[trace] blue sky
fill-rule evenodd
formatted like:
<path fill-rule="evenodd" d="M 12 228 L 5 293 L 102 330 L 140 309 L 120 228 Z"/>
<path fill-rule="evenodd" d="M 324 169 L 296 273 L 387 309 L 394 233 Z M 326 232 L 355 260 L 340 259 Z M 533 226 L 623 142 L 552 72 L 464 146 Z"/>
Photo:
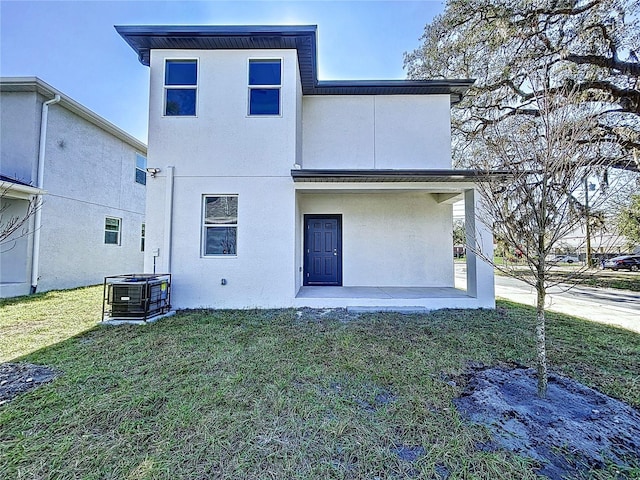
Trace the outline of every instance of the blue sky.
<path fill-rule="evenodd" d="M 150 1 L 51 1 L 0 0 L 0 76 L 36 76 L 143 141 L 147 139 L 148 91 L 148 68 L 139 63 L 136 55 L 115 31 L 113 25 L 142 24 L 283 24 L 318 25 L 318 66 L 320 79 L 401 79 L 406 77 L 403 67 L 403 53 L 418 48 L 425 24 L 444 9 L 444 2 L 427 0 L 417 1 L 392 0 L 387 1 Z"/>

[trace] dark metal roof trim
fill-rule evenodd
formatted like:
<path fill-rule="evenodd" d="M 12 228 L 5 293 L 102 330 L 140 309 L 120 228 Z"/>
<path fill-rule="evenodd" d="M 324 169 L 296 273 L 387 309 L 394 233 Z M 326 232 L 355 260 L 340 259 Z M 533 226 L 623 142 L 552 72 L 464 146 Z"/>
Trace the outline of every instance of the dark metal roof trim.
<path fill-rule="evenodd" d="M 474 80 L 369 80 L 347 81 L 318 81 L 310 95 L 405 95 L 446 94 L 450 95 L 452 104 L 458 103 L 468 88 L 473 85 Z"/>
<path fill-rule="evenodd" d="M 346 170 L 295 169 L 290 171 L 294 182 L 480 182 L 509 177 L 509 172 L 504 171 L 465 170 L 457 169 L 414 169 L 400 170 L 378 169 Z"/>
<path fill-rule="evenodd" d="M 116 30 L 138 55 L 139 61 L 148 67 L 150 62 L 150 50 L 155 49 L 297 49 L 303 95 L 405 95 L 450 94 L 452 104 L 459 102 L 467 89 L 473 84 L 474 80 L 375 80 L 353 81 L 317 81 L 317 25 L 289 26 L 236 26 L 192 25 L 184 26 L 174 25 L 156 26 L 152 25 L 140 26 L 128 25 L 126 26 L 114 26 Z"/>
<path fill-rule="evenodd" d="M 17 179 L 1 174 L 0 175 L 0 182 L 14 183 L 15 184 L 29 187 L 33 187 L 33 185 L 29 184 Z"/>
<path fill-rule="evenodd" d="M 151 25 L 141 26 L 128 25 L 124 26 L 115 26 L 116 30 L 138 55 L 139 60 L 143 65 L 150 66 L 150 50 L 155 49 L 298 49 L 298 58 L 303 90 L 316 83 L 316 32 L 318 28 L 314 25 L 292 26 L 256 26 L 180 25 Z"/>

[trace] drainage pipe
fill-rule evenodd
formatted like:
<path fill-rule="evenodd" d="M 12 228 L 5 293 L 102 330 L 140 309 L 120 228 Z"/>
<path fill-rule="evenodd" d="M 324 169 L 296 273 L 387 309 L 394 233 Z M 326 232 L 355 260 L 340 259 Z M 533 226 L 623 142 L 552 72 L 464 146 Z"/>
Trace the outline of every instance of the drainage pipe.
<path fill-rule="evenodd" d="M 41 117 L 37 175 L 36 182 L 36 187 L 42 190 L 45 165 L 46 144 L 47 132 L 47 123 L 49 106 L 58 103 L 61 99 L 60 95 L 56 94 L 53 99 L 47 101 L 42 104 Z M 41 221 L 42 199 L 42 195 L 37 195 L 36 200 L 37 207 L 35 212 L 34 227 L 34 234 L 32 254 L 31 277 L 31 285 L 30 294 L 36 293 L 38 281 L 39 273 L 40 241 Z"/>
<path fill-rule="evenodd" d="M 165 225 L 164 240 L 164 250 L 166 258 L 165 261 L 165 271 L 162 273 L 171 273 L 171 258 L 172 236 L 172 223 L 174 176 L 174 167 L 169 165 L 166 169 L 165 198 L 164 225 Z"/>

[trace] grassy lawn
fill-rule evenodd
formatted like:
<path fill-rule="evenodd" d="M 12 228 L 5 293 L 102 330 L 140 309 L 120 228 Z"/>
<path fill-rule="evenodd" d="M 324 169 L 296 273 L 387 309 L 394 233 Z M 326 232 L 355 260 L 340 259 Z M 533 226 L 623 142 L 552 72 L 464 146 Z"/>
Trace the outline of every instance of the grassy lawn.
<path fill-rule="evenodd" d="M 640 292 L 640 272 L 616 271 L 595 269 L 585 270 L 583 265 L 576 266 L 566 264 L 562 264 L 551 271 L 553 279 L 562 282 L 600 288 L 622 289 L 636 292 Z M 530 274 L 524 265 L 519 266 L 515 267 L 525 275 Z M 495 274 L 504 276 L 504 273 L 496 269 Z"/>
<path fill-rule="evenodd" d="M 535 479 L 534 463 L 503 451 L 487 451 L 480 446 L 488 440 L 485 429 L 462 421 L 450 401 L 462 392 L 467 362 L 534 364 L 533 309 L 501 301 L 496 311 L 439 311 L 415 317 L 392 314 L 363 315 L 351 320 L 335 312 L 320 315 L 292 310 L 254 311 L 186 311 L 149 326 L 93 327 L 100 314 L 101 286 L 0 303 L 0 358 L 51 365 L 65 373 L 53 382 L 0 406 L 0 478 L 167 479 L 335 479 L 465 478 Z M 551 313 L 548 329 L 551 368 L 640 408 L 640 335 Z M 418 451 L 425 453 L 413 462 L 398 453 Z M 594 472 L 594 478 L 609 478 L 604 472 Z"/>
<path fill-rule="evenodd" d="M 597 270 L 595 271 L 589 271 L 582 275 L 581 282 L 582 285 L 601 288 L 608 288 L 629 290 L 631 291 L 640 292 L 640 272 L 634 272 L 620 271 L 616 272 L 608 270 L 603 271 Z"/>
<path fill-rule="evenodd" d="M 103 286 L 98 286 L 62 291 L 53 291 L 30 296 L 7 299 L 0 299 L 0 363 L 11 359 L 59 342 L 79 334 L 96 326 L 101 317 Z"/>

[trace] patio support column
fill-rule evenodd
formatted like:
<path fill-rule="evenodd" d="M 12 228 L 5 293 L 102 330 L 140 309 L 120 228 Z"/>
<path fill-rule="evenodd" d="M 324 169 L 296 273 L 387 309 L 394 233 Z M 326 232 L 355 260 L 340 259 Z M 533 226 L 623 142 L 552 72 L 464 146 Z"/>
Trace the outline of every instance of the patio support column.
<path fill-rule="evenodd" d="M 478 307 L 495 308 L 495 294 L 493 266 L 481 257 L 493 259 L 493 237 L 492 232 L 477 216 L 477 212 L 481 210 L 481 200 L 479 195 L 473 188 L 464 192 L 465 208 L 466 259 L 467 273 L 467 294 L 477 299 Z"/>

